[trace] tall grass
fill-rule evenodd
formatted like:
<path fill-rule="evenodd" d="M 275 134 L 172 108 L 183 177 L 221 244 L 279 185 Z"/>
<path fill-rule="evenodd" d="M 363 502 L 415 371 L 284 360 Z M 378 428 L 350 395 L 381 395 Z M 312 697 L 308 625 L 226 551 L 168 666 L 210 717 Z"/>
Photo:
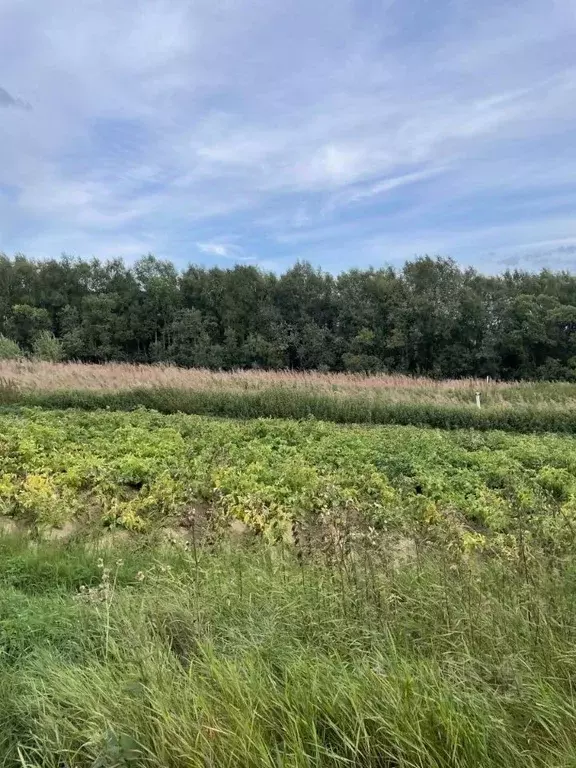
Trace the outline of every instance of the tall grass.
<path fill-rule="evenodd" d="M 371 550 L 331 560 L 300 558 L 283 549 L 205 549 L 189 553 L 139 547 L 100 551 L 80 544 L 28 546 L 17 540 L 3 540 L 0 573 L 1 656 L 0 663 L 0 765 L 39 767 L 147 766 L 151 768 L 373 766 L 392 768 L 476 768 L 480 766 L 574 766 L 576 759 L 574 676 L 576 573 L 571 564 L 530 561 L 528 572 L 518 563 L 455 560 L 420 546 L 416 560 L 399 565 Z M 44 571 L 43 561 L 66 563 L 64 580 L 56 567 Z M 99 556 L 111 570 L 104 590 Z"/>
<path fill-rule="evenodd" d="M 389 424 L 424 426 L 446 429 L 473 428 L 481 430 L 498 429 L 516 432 L 550 432 L 576 433 L 576 407 L 521 405 L 516 407 L 490 406 L 480 409 L 470 404 L 439 404 L 432 402 L 394 402 L 362 392 L 330 394 L 326 392 L 301 389 L 287 390 L 283 387 L 269 387 L 261 390 L 205 389 L 136 388 L 128 390 L 112 391 L 100 390 L 22 391 L 10 384 L 0 385 L 0 405 L 36 406 L 48 409 L 74 408 L 88 410 L 102 409 L 131 410 L 141 407 L 157 410 L 162 413 L 183 413 L 245 419 L 264 417 L 290 419 L 314 418 L 338 423 Z"/>
<path fill-rule="evenodd" d="M 484 379 L 438 380 L 394 374 L 326 373 L 315 371 L 293 371 L 239 370 L 227 372 L 204 369 L 186 369 L 164 364 L 151 365 L 120 363 L 93 364 L 77 363 L 53 363 L 42 361 L 20 360 L 1 360 L 0 365 L 0 378 L 14 380 L 24 389 L 76 389 L 121 390 L 137 387 L 193 389 L 263 389 L 273 386 L 283 386 L 289 388 L 310 388 L 321 391 L 385 390 L 392 394 L 398 389 L 398 397 L 403 391 L 425 390 L 431 393 L 441 393 L 447 390 L 458 390 L 469 393 L 487 385 Z M 509 388 L 516 385 L 491 383 L 489 387 L 495 389 Z"/>
<path fill-rule="evenodd" d="M 205 369 L 184 369 L 168 365 L 147 365 L 108 363 L 100 365 L 77 363 L 55 363 L 25 360 L 0 360 L 0 380 L 9 381 L 23 391 L 87 390 L 108 391 L 121 391 L 138 388 L 214 391 L 251 392 L 273 389 L 302 390 L 319 394 L 356 394 L 384 399 L 389 402 L 424 402 L 440 404 L 475 404 L 475 392 L 480 391 L 483 403 L 488 405 L 529 404 L 542 405 L 576 403 L 576 385 L 565 382 L 497 382 L 480 379 L 454 379 L 438 380 L 422 377 L 393 374 L 324 373 L 316 371 L 301 372 L 289 371 L 238 370 L 233 372 L 213 371 Z"/>
<path fill-rule="evenodd" d="M 465 427 L 503 429 L 522 432 L 537 431 L 576 432 L 576 384 L 557 382 L 497 383 L 471 379 L 439 381 L 395 375 L 332 374 L 315 372 L 267 371 L 238 371 L 229 373 L 155 365 L 56 363 L 24 361 L 0 361 L 0 405 L 19 404 L 55 408 L 66 407 L 128 409 L 142 406 L 168 413 L 179 412 L 242 418 L 265 417 L 292 418 L 315 418 L 342 423 L 407 424 L 451 428 Z M 480 394 L 480 410 L 476 403 L 476 392 Z"/>

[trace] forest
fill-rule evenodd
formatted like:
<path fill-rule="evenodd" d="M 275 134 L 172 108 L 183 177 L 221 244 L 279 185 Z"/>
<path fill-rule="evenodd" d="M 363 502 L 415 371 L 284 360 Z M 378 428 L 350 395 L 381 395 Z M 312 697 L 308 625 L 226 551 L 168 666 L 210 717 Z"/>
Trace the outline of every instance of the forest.
<path fill-rule="evenodd" d="M 509 271 L 497 276 L 484 275 L 449 258 L 424 256 L 408 262 L 401 268 L 350 269 L 336 276 L 300 261 L 280 275 L 247 264 L 226 268 L 192 265 L 180 271 L 170 262 L 148 254 L 129 266 L 121 260 L 84 260 L 66 256 L 49 260 L 34 260 L 21 255 L 0 255 L 0 357 L 32 356 L 53 361 L 172 363 L 180 366 L 225 369 L 247 368 L 400 373 L 436 377 L 490 377 L 497 380 L 535 379 L 576 381 L 576 275 L 546 270 L 536 273 Z"/>

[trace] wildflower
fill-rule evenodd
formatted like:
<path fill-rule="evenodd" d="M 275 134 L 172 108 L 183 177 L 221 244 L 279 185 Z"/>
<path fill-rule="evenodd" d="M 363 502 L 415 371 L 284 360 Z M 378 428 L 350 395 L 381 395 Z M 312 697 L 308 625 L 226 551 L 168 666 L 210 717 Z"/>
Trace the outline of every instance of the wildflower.
<path fill-rule="evenodd" d="M 121 568 L 124 564 L 124 563 L 123 559 L 118 559 L 116 562 L 116 566 L 117 568 Z"/>
<path fill-rule="evenodd" d="M 97 563 L 97 568 L 99 569 L 103 569 L 104 567 L 104 563 L 102 558 L 98 558 Z"/>
<path fill-rule="evenodd" d="M 144 581 L 145 577 L 145 573 L 143 571 L 139 571 L 136 575 L 136 581 L 140 582 Z"/>

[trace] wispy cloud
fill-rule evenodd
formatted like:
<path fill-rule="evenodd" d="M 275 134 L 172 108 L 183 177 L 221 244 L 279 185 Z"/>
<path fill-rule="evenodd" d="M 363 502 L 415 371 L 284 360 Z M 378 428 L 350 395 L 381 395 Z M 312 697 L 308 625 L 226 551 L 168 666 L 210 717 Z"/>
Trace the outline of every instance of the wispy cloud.
<path fill-rule="evenodd" d="M 0 69 L 3 73 L 0 163 L 0 249 L 50 256 L 64 251 L 135 256 L 139 247 L 185 262 L 201 258 L 209 263 L 243 261 L 283 266 L 302 256 L 333 270 L 356 264 L 395 262 L 417 253 L 440 251 L 482 267 L 498 270 L 511 258 L 534 268 L 541 264 L 530 244 L 574 238 L 576 91 L 573 45 L 576 23 L 573 0 L 500 2 L 426 3 L 333 1 L 328 14 L 323 0 L 213 2 L 209 0 L 141 0 L 119 5 L 110 0 L 83 6 L 80 18 L 72 0 L 40 5 L 34 0 L 5 0 L 0 28 Z M 20 94 L 35 105 L 30 116 Z M 561 252 L 557 259 L 565 263 L 572 255 Z"/>
<path fill-rule="evenodd" d="M 202 253 L 207 255 L 226 259 L 230 259 L 242 261 L 249 259 L 246 255 L 244 249 L 237 245 L 227 242 L 200 242 L 196 243 L 198 250 Z"/>
<path fill-rule="evenodd" d="M 379 196 L 392 191 L 399 187 L 435 177 L 442 172 L 445 168 L 431 168 L 420 171 L 417 171 L 381 180 L 374 183 L 369 183 L 356 185 L 345 191 L 337 193 L 330 198 L 324 207 L 323 212 L 327 213 L 341 206 L 346 206 Z"/>

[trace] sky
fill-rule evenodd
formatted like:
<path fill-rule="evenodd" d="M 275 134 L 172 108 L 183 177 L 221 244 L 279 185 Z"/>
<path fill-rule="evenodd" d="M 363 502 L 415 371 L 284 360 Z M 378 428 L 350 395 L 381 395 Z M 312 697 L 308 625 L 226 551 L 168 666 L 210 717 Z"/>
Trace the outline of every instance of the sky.
<path fill-rule="evenodd" d="M 576 0 L 49 0 L 0 0 L 0 251 L 47 259 L 65 254 L 105 259 L 122 257 L 129 263 L 150 252 L 184 267 L 189 263 L 228 266 L 241 262 L 280 272 L 300 258 L 334 273 L 353 267 L 396 265 L 421 254 L 441 255 L 494 274 L 509 268 L 576 270 Z"/>

